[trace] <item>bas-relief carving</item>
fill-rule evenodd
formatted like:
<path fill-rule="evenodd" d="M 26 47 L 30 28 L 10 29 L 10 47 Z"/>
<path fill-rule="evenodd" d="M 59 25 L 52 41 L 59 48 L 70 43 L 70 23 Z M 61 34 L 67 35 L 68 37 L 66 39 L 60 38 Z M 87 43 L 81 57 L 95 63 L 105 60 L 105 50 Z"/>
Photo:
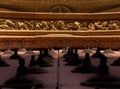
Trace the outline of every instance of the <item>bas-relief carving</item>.
<path fill-rule="evenodd" d="M 42 21 L 38 20 L 23 20 L 7 19 L 0 19 L 0 30 L 55 30 L 53 31 L 58 30 L 69 30 L 67 31 L 73 30 L 82 31 L 97 30 L 120 30 L 120 21 L 118 20 L 110 20 L 108 21 L 109 20 L 103 21 L 95 21 L 87 22 L 75 21 L 67 22 L 63 20 L 57 20 L 53 21 L 55 20 L 48 21 L 40 20 Z"/>

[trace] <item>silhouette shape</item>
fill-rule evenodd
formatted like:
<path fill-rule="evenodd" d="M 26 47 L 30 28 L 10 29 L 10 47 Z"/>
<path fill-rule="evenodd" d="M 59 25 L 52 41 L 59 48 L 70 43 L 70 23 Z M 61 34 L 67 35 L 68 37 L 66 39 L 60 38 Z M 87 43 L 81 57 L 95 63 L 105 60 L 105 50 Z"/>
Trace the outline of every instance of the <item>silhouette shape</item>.
<path fill-rule="evenodd" d="M 0 88 L 7 87 L 8 88 L 23 89 L 31 89 L 32 88 L 37 89 L 39 86 L 39 88 L 43 88 L 43 82 L 39 80 L 33 76 L 32 75 L 28 75 L 28 70 L 26 66 L 25 68 L 25 59 L 21 58 L 19 58 L 19 67 L 18 65 L 16 76 L 13 77 L 9 79 L 3 84 L 2 84 Z"/>
<path fill-rule="evenodd" d="M 28 70 L 26 66 L 25 65 L 25 59 L 23 58 L 19 58 L 19 67 L 17 68 L 17 72 L 16 76 L 23 76 L 28 74 Z"/>
<path fill-rule="evenodd" d="M 75 49 L 75 52 L 70 54 L 72 54 L 72 55 L 69 59 L 65 65 L 74 66 L 78 65 L 82 62 L 81 61 L 78 55 L 78 49 Z"/>
<path fill-rule="evenodd" d="M 14 53 L 11 57 L 10 55 L 10 59 L 19 59 L 20 57 L 19 53 L 18 55 L 18 50 L 16 49 L 15 48 Z"/>
<path fill-rule="evenodd" d="M 35 74 L 47 73 L 49 72 L 43 69 L 39 66 L 37 64 L 35 60 L 35 56 L 33 55 L 31 55 L 31 58 L 30 63 L 28 69 L 28 73 Z"/>
<path fill-rule="evenodd" d="M 40 53 L 38 58 L 36 62 L 37 64 L 38 65 L 42 67 L 46 67 L 53 66 L 48 60 L 45 60 L 45 53 L 44 56 L 42 50 L 40 50 Z"/>
<path fill-rule="evenodd" d="M 35 55 L 31 55 L 31 58 L 29 66 L 32 67 L 30 66 L 35 66 L 37 64 L 35 60 Z"/>
<path fill-rule="evenodd" d="M 43 56 L 46 61 L 53 63 L 52 59 L 54 58 L 49 54 L 49 50 L 47 48 L 43 50 Z"/>
<path fill-rule="evenodd" d="M 96 53 L 91 56 L 94 58 L 100 58 L 104 56 L 104 57 L 106 56 L 99 51 L 101 51 L 100 47 L 97 47 Z"/>
<path fill-rule="evenodd" d="M 105 56 L 101 56 L 100 61 L 100 65 L 98 66 L 96 74 L 98 75 L 95 75 L 89 78 L 85 81 L 80 84 L 86 86 L 90 86 L 94 87 L 94 86 L 98 87 L 102 88 L 100 87 L 107 88 L 120 88 L 120 78 L 118 78 L 114 76 L 110 75 L 109 71 L 109 67 L 107 65 L 107 58 Z"/>
<path fill-rule="evenodd" d="M 73 52 L 73 48 L 68 48 L 67 54 L 63 55 L 63 57 L 65 60 L 63 61 L 68 61 L 72 56 L 73 58 L 74 53 Z"/>
<path fill-rule="evenodd" d="M 79 65 L 73 70 L 70 72 L 77 73 L 93 73 L 97 70 L 96 69 L 91 63 L 89 53 L 87 53 L 86 52 L 85 57 L 82 63 Z"/>
<path fill-rule="evenodd" d="M 100 64 L 97 68 L 97 72 L 96 73 L 101 76 L 104 75 L 109 75 L 109 67 L 107 65 L 107 58 L 103 56 L 102 58 L 101 56 L 100 63 Z"/>

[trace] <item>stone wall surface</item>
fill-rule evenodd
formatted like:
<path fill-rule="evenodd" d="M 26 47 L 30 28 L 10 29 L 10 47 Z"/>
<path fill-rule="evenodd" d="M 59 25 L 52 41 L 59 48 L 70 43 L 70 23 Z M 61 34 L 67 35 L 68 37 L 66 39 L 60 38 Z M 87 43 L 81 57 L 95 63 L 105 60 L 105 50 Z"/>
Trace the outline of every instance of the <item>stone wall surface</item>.
<path fill-rule="evenodd" d="M 119 0 L 0 0 L 0 8 L 1 8 L 0 10 L 6 10 L 21 11 L 40 12 L 55 12 L 59 13 L 61 12 L 65 13 L 67 12 L 80 13 L 95 12 L 102 12 L 107 11 L 105 12 L 109 11 L 111 12 L 118 11 L 116 12 L 120 11 L 120 4 Z"/>

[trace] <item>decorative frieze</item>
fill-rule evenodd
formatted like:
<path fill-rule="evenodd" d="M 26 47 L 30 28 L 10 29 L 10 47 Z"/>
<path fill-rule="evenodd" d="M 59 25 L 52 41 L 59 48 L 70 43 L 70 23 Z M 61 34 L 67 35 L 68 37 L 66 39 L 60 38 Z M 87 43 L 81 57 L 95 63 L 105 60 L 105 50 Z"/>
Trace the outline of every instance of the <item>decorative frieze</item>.
<path fill-rule="evenodd" d="M 76 20 L 71 21 L 57 20 L 27 20 L 11 19 L 0 19 L 0 30 L 69 30 L 67 31 L 72 30 L 82 31 L 93 30 L 120 30 L 120 21 L 118 20 L 113 20 L 97 21 L 74 21 Z"/>

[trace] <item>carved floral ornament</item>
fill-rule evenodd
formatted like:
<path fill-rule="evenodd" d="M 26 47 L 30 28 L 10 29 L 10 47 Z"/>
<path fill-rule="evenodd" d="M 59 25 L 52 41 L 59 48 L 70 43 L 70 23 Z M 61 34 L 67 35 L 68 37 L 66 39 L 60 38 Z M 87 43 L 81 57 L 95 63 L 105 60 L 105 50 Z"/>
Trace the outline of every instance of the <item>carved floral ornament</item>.
<path fill-rule="evenodd" d="M 76 21 L 67 22 L 63 20 L 58 20 L 52 21 L 54 20 L 49 21 L 39 20 L 40 21 L 36 20 L 37 21 L 33 20 L 23 20 L 7 19 L 0 19 L 0 30 L 86 30 L 84 31 L 89 30 L 120 30 L 120 22 L 119 20 L 99 21 L 84 22 Z"/>

